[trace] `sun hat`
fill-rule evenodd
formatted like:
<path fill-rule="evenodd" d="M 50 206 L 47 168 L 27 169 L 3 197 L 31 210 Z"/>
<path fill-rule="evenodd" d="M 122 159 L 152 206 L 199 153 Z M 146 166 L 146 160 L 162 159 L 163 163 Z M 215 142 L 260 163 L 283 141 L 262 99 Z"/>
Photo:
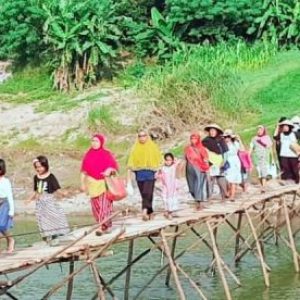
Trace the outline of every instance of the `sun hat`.
<path fill-rule="evenodd" d="M 226 129 L 222 135 L 223 137 L 230 136 L 232 138 L 236 137 L 236 136 L 233 131 L 232 129 Z"/>
<path fill-rule="evenodd" d="M 294 116 L 291 120 L 292 123 L 295 124 L 300 124 L 300 117 L 298 116 Z"/>
<path fill-rule="evenodd" d="M 218 130 L 222 135 L 224 131 L 223 130 L 220 126 L 214 123 L 213 124 L 209 124 L 206 126 L 204 128 L 205 131 L 208 131 L 213 128 L 214 129 Z"/>
<path fill-rule="evenodd" d="M 278 124 L 281 126 L 282 126 L 286 125 L 289 126 L 293 128 L 294 126 L 294 125 L 290 120 L 286 120 Z"/>

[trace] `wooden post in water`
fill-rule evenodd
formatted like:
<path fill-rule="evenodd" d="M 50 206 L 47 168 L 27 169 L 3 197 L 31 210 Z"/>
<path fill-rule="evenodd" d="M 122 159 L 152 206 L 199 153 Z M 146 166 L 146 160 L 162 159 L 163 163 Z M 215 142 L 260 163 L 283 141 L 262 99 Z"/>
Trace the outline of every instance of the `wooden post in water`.
<path fill-rule="evenodd" d="M 98 287 L 97 295 L 97 299 L 104 300 L 105 300 L 105 295 L 101 281 L 98 273 L 97 268 L 95 261 L 92 261 L 90 266 L 94 276 L 95 281 Z"/>
<path fill-rule="evenodd" d="M 295 270 L 298 274 L 299 272 L 299 266 L 298 255 L 296 249 L 295 242 L 294 240 L 292 231 L 291 226 L 289 214 L 287 206 L 286 201 L 287 200 L 283 199 L 283 203 L 285 216 L 288 233 L 291 247 L 293 258 Z"/>
<path fill-rule="evenodd" d="M 127 269 L 126 274 L 125 283 L 124 300 L 129 300 L 129 291 L 130 287 L 131 271 L 131 267 L 133 254 L 134 246 L 134 239 L 133 239 L 129 241 L 128 252 L 127 265 L 131 266 Z"/>
<path fill-rule="evenodd" d="M 73 280 L 74 282 L 73 278 L 71 278 L 68 283 L 67 291 L 66 300 L 72 300 L 73 286 Z M 70 261 L 69 266 L 69 275 L 73 273 L 74 271 L 74 266 L 75 262 L 74 261 Z"/>
<path fill-rule="evenodd" d="M 252 221 L 250 216 L 247 210 L 245 210 L 245 213 L 252 232 L 253 236 L 255 240 L 256 246 L 258 253 L 262 269 L 265 283 L 265 284 L 268 288 L 270 285 L 269 279 L 269 275 L 266 269 L 266 267 L 260 243 L 256 232 Z"/>
<path fill-rule="evenodd" d="M 186 298 L 182 287 L 179 279 L 174 261 L 171 254 L 171 251 L 165 237 L 164 231 L 162 229 L 160 233 L 166 256 L 168 257 L 169 263 L 170 268 L 173 275 L 176 286 L 181 300 L 185 300 Z"/>
<path fill-rule="evenodd" d="M 173 238 L 171 251 L 171 255 L 173 259 L 174 259 L 176 244 L 177 240 L 177 236 L 176 234 L 174 238 Z M 167 272 L 166 280 L 165 281 L 165 285 L 168 286 L 169 286 L 171 275 L 171 269 L 169 268 Z M 175 233 L 177 233 L 179 228 L 177 225 L 175 228 Z"/>
<path fill-rule="evenodd" d="M 238 264 L 237 255 L 240 249 L 239 245 L 240 239 L 241 234 L 240 233 L 242 221 L 242 212 L 239 212 L 238 215 L 237 228 L 236 233 L 235 250 L 235 264 Z"/>
<path fill-rule="evenodd" d="M 223 285 L 225 292 L 226 298 L 227 300 L 231 300 L 232 298 L 230 292 L 225 276 L 222 266 L 219 254 L 217 247 L 216 241 L 215 240 L 215 236 L 210 224 L 208 221 L 206 221 L 207 227 L 209 231 L 212 243 L 213 250 L 215 259 L 217 264 L 218 269 Z"/>

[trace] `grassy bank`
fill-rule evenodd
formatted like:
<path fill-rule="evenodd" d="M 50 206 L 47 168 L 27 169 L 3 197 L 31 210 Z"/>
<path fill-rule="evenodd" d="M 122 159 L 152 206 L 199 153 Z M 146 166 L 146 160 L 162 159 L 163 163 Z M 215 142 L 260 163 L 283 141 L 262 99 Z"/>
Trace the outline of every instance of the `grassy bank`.
<path fill-rule="evenodd" d="M 137 82 L 136 87 L 139 93 L 148 99 L 155 99 L 156 106 L 168 117 L 176 118 L 181 129 L 182 124 L 196 128 L 208 122 L 216 122 L 241 132 L 242 136 L 248 141 L 255 131 L 255 126 L 261 123 L 266 125 L 273 130 L 277 119 L 283 116 L 290 117 L 300 112 L 300 91 L 298 87 L 300 83 L 300 51 L 279 51 L 273 44 L 261 43 L 250 46 L 244 43 L 239 43 L 234 45 L 220 44 L 216 46 L 199 46 L 183 52 L 174 54 L 172 60 L 164 66 L 146 66 L 139 63 L 132 66 L 121 77 L 125 84 Z"/>

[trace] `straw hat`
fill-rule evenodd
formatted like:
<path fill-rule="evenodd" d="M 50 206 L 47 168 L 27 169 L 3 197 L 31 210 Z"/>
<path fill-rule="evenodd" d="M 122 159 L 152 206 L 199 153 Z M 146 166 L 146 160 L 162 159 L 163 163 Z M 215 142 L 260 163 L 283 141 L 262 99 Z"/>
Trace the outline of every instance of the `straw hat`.
<path fill-rule="evenodd" d="M 300 124 L 300 117 L 298 116 L 294 116 L 291 120 L 292 123 L 295 124 Z"/>
<path fill-rule="evenodd" d="M 224 137 L 228 136 L 232 138 L 235 138 L 236 136 L 233 131 L 234 130 L 229 129 L 226 129 L 222 135 Z"/>
<path fill-rule="evenodd" d="M 222 135 L 224 131 L 223 130 L 220 126 L 214 123 L 212 124 L 210 124 L 204 127 L 204 130 L 207 131 L 208 131 L 213 128 L 214 129 L 215 129 L 221 133 Z"/>
<path fill-rule="evenodd" d="M 286 120 L 278 124 L 281 126 L 282 126 L 286 125 L 289 126 L 293 128 L 294 126 L 294 125 L 290 120 Z"/>

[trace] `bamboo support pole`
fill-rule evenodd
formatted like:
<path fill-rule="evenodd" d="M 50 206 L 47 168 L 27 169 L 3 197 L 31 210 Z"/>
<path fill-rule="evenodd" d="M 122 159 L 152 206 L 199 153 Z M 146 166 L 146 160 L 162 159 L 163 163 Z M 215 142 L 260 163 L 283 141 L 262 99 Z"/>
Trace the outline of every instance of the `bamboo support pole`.
<path fill-rule="evenodd" d="M 216 243 L 215 238 L 215 234 L 214 236 L 213 230 L 209 222 L 207 221 L 206 223 L 208 230 L 210 234 L 213 250 L 217 265 L 218 269 L 223 285 L 225 292 L 225 293 L 227 300 L 231 300 L 232 299 L 228 285 L 224 274 L 220 258 Z"/>
<path fill-rule="evenodd" d="M 67 291 L 66 300 L 72 300 L 73 288 L 73 277 L 68 283 Z M 69 266 L 69 274 L 72 274 L 74 271 L 74 266 L 75 262 L 74 261 L 70 261 Z"/>
<path fill-rule="evenodd" d="M 221 257 L 220 258 L 221 262 L 224 268 L 229 274 L 237 284 L 239 286 L 241 286 L 240 280 L 239 280 L 227 265 Z M 208 248 L 210 250 L 213 252 L 213 248 L 206 239 L 202 237 L 200 233 L 199 233 L 193 228 L 191 228 L 191 230 L 199 239 L 200 237 L 203 242 Z M 212 264 L 214 264 L 216 260 L 215 261 L 215 257 L 212 262 Z"/>
<path fill-rule="evenodd" d="M 296 248 L 295 243 L 292 232 L 290 219 L 287 206 L 286 201 L 287 200 L 283 199 L 283 204 L 285 216 L 287 228 L 288 233 L 291 247 L 292 251 L 293 258 L 295 270 L 298 274 L 299 272 L 299 263 Z"/>
<path fill-rule="evenodd" d="M 124 300 L 129 300 L 129 290 L 130 286 L 131 272 L 132 261 L 134 246 L 134 240 L 130 240 L 129 242 L 128 253 L 127 265 L 131 266 L 127 269 L 126 274 L 125 283 Z"/>
<path fill-rule="evenodd" d="M 179 271 L 188 279 L 192 287 L 198 292 L 200 296 L 203 300 L 207 300 L 206 296 L 204 294 L 200 288 L 192 279 L 181 267 L 177 262 L 176 266 Z"/>
<path fill-rule="evenodd" d="M 104 300 L 105 300 L 105 295 L 101 281 L 98 273 L 95 261 L 92 261 L 90 265 L 94 278 L 95 281 L 98 288 L 97 295 L 97 299 Z"/>
<path fill-rule="evenodd" d="M 168 257 L 169 263 L 173 276 L 178 293 L 181 300 L 185 300 L 186 298 L 180 282 L 177 272 L 176 266 L 174 262 L 174 258 L 172 258 L 171 250 L 170 249 L 165 237 L 164 231 L 162 229 L 160 233 L 162 242 L 166 255 Z"/>
<path fill-rule="evenodd" d="M 236 232 L 235 250 L 235 256 L 236 258 L 237 252 L 238 254 L 240 248 L 239 244 L 241 236 L 240 230 L 241 232 L 242 216 L 243 216 L 241 212 L 239 212 L 238 217 Z M 235 259 L 235 263 L 237 264 L 239 262 Z"/>
<path fill-rule="evenodd" d="M 245 213 L 249 224 L 254 238 L 256 243 L 256 246 L 259 256 L 263 273 L 265 284 L 268 288 L 270 286 L 269 277 L 269 275 L 266 269 L 266 265 L 264 259 L 258 237 L 253 224 L 250 216 L 247 210 L 246 209 Z"/>
<path fill-rule="evenodd" d="M 91 257 L 87 262 L 78 269 L 68 276 L 66 277 L 60 282 L 52 287 L 42 298 L 44 300 L 49 299 L 50 295 L 51 296 L 58 290 L 68 281 L 82 271 L 87 267 L 100 255 L 112 245 L 118 238 L 124 234 L 125 230 L 124 227 L 123 229 L 113 237 Z"/>
<path fill-rule="evenodd" d="M 171 254 L 172 258 L 174 258 L 176 245 L 177 240 L 177 236 L 176 235 L 173 239 L 172 243 Z M 166 286 L 169 286 L 171 275 L 171 269 L 169 268 L 167 272 L 165 283 Z M 174 232 L 177 233 L 179 228 L 177 225 Z"/>

